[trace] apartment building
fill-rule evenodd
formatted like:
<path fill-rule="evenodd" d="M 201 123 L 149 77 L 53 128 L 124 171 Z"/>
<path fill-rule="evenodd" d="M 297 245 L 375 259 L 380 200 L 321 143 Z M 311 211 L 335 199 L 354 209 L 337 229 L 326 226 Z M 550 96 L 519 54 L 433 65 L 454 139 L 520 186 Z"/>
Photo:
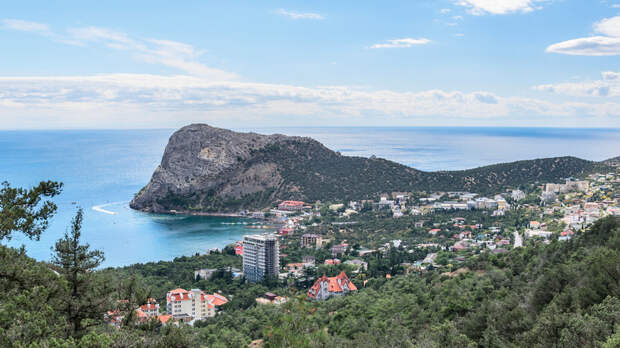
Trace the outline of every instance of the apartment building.
<path fill-rule="evenodd" d="M 177 288 L 168 292 L 166 297 L 167 301 L 167 311 L 175 319 L 183 321 L 199 320 L 215 316 L 216 307 L 220 306 L 228 302 L 227 298 L 219 294 L 210 295 L 199 289 L 186 290 L 181 288 Z"/>
<path fill-rule="evenodd" d="M 301 238 L 301 246 L 304 247 L 316 248 L 320 248 L 322 244 L 322 236 L 317 234 L 303 234 Z"/>
<path fill-rule="evenodd" d="M 279 245 L 276 234 L 261 234 L 259 235 L 248 235 L 244 236 L 243 245 L 243 273 L 245 278 L 250 282 L 258 282 L 268 277 L 277 277 L 279 273 Z"/>

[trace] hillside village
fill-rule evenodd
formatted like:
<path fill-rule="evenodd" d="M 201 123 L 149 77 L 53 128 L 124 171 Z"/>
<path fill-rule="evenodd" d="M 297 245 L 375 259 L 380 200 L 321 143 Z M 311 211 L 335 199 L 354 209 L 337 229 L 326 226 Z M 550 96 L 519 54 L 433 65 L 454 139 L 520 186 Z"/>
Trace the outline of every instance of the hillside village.
<path fill-rule="evenodd" d="M 303 293 L 310 301 L 323 301 L 335 296 L 344 296 L 365 287 L 369 279 L 381 277 L 387 280 L 411 273 L 421 274 L 438 269 L 443 277 L 455 277 L 470 271 L 468 264 L 481 255 L 499 255 L 512 249 L 540 243 L 564 242 L 581 233 L 594 222 L 606 216 L 620 216 L 620 174 L 616 172 L 593 174 L 581 179 L 569 178 L 560 183 L 545 183 L 512 189 L 488 197 L 469 192 L 392 192 L 379 195 L 373 200 L 338 202 L 320 202 L 282 201 L 269 210 L 240 213 L 268 228 L 269 232 L 249 235 L 242 240 L 221 250 L 209 250 L 206 256 L 225 255 L 230 258 L 229 266 L 195 269 L 192 282 L 208 283 L 219 277 L 249 283 L 266 284 L 268 289 L 254 299 L 254 305 L 281 305 L 289 301 L 292 293 Z M 168 290 L 165 296 L 166 306 L 159 306 L 154 298 L 136 310 L 138 320 L 156 319 L 164 325 L 185 323 L 190 324 L 213 317 L 227 309 L 226 304 L 237 295 L 219 291 L 209 294 L 202 290 L 177 288 Z M 110 324 L 117 325 L 122 320 L 108 312 Z"/>

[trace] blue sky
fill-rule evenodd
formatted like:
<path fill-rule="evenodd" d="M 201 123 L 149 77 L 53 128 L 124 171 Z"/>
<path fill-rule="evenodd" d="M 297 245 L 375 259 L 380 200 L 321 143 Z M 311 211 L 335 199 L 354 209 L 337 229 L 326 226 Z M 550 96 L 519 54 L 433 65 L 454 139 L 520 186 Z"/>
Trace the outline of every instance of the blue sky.
<path fill-rule="evenodd" d="M 246 1 L 184 1 L 181 5 L 168 1 L 65 1 L 61 2 L 37 1 L 4 2 L 0 8 L 0 128 L 147 128 L 176 127 L 192 122 L 204 122 L 225 127 L 284 126 L 507 126 L 620 127 L 620 1 L 530 0 L 420 0 L 380 2 L 370 1 Z"/>

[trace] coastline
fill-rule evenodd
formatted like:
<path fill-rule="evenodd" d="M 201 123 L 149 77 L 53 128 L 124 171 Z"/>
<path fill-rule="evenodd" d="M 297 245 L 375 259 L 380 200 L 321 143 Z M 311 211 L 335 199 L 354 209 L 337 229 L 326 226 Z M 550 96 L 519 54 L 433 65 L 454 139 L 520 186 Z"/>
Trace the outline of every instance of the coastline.
<path fill-rule="evenodd" d="M 166 212 L 158 212 L 158 214 L 180 215 L 195 216 L 204 216 L 223 217 L 246 218 L 250 218 L 250 217 L 236 213 L 211 212 L 199 212 L 179 211 L 170 211 Z"/>

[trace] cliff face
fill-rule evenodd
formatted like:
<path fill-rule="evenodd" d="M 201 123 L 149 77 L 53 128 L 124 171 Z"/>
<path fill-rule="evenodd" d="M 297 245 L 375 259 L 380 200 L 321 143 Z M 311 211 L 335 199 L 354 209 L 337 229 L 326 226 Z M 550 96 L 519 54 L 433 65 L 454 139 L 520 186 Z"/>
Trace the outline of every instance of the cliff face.
<path fill-rule="evenodd" d="M 166 148 L 161 163 L 156 169 L 150 181 L 130 203 L 130 207 L 141 211 L 164 213 L 173 211 L 182 212 L 233 212 L 243 209 L 263 208 L 278 200 L 285 199 L 311 200 L 334 198 L 347 198 L 360 192 L 380 190 L 383 184 L 377 181 L 374 171 L 406 173 L 406 177 L 415 170 L 389 161 L 356 157 L 346 157 L 328 149 L 314 139 L 279 135 L 263 135 L 252 133 L 241 133 L 200 124 L 195 124 L 181 128 L 172 135 Z M 364 176 L 368 170 L 374 172 Z"/>
<path fill-rule="evenodd" d="M 558 182 L 567 177 L 575 177 L 608 167 L 604 164 L 571 157 L 562 157 L 512 162 L 459 171 L 423 172 L 385 159 L 342 156 L 310 138 L 235 132 L 198 123 L 180 129 L 171 136 L 160 165 L 155 171 L 150 181 L 136 196 L 130 204 L 131 208 L 149 212 L 235 212 L 241 209 L 260 209 L 270 206 L 277 200 L 296 199 L 311 202 L 318 200 L 355 200 L 373 198 L 378 194 L 395 191 L 467 191 L 485 194 L 498 192 L 506 188 L 535 183 Z"/>
<path fill-rule="evenodd" d="M 156 169 L 150 181 L 136 196 L 129 205 L 134 209 L 151 212 L 187 211 L 192 212 L 226 211 L 258 206 L 276 199 L 286 188 L 277 163 L 273 161 L 250 161 L 253 157 L 267 147 L 287 141 L 292 141 L 302 144 L 316 141 L 308 138 L 290 137 L 279 135 L 263 135 L 252 133 L 240 133 L 199 124 L 194 124 L 182 128 L 172 135 L 166 148 L 161 163 Z"/>

